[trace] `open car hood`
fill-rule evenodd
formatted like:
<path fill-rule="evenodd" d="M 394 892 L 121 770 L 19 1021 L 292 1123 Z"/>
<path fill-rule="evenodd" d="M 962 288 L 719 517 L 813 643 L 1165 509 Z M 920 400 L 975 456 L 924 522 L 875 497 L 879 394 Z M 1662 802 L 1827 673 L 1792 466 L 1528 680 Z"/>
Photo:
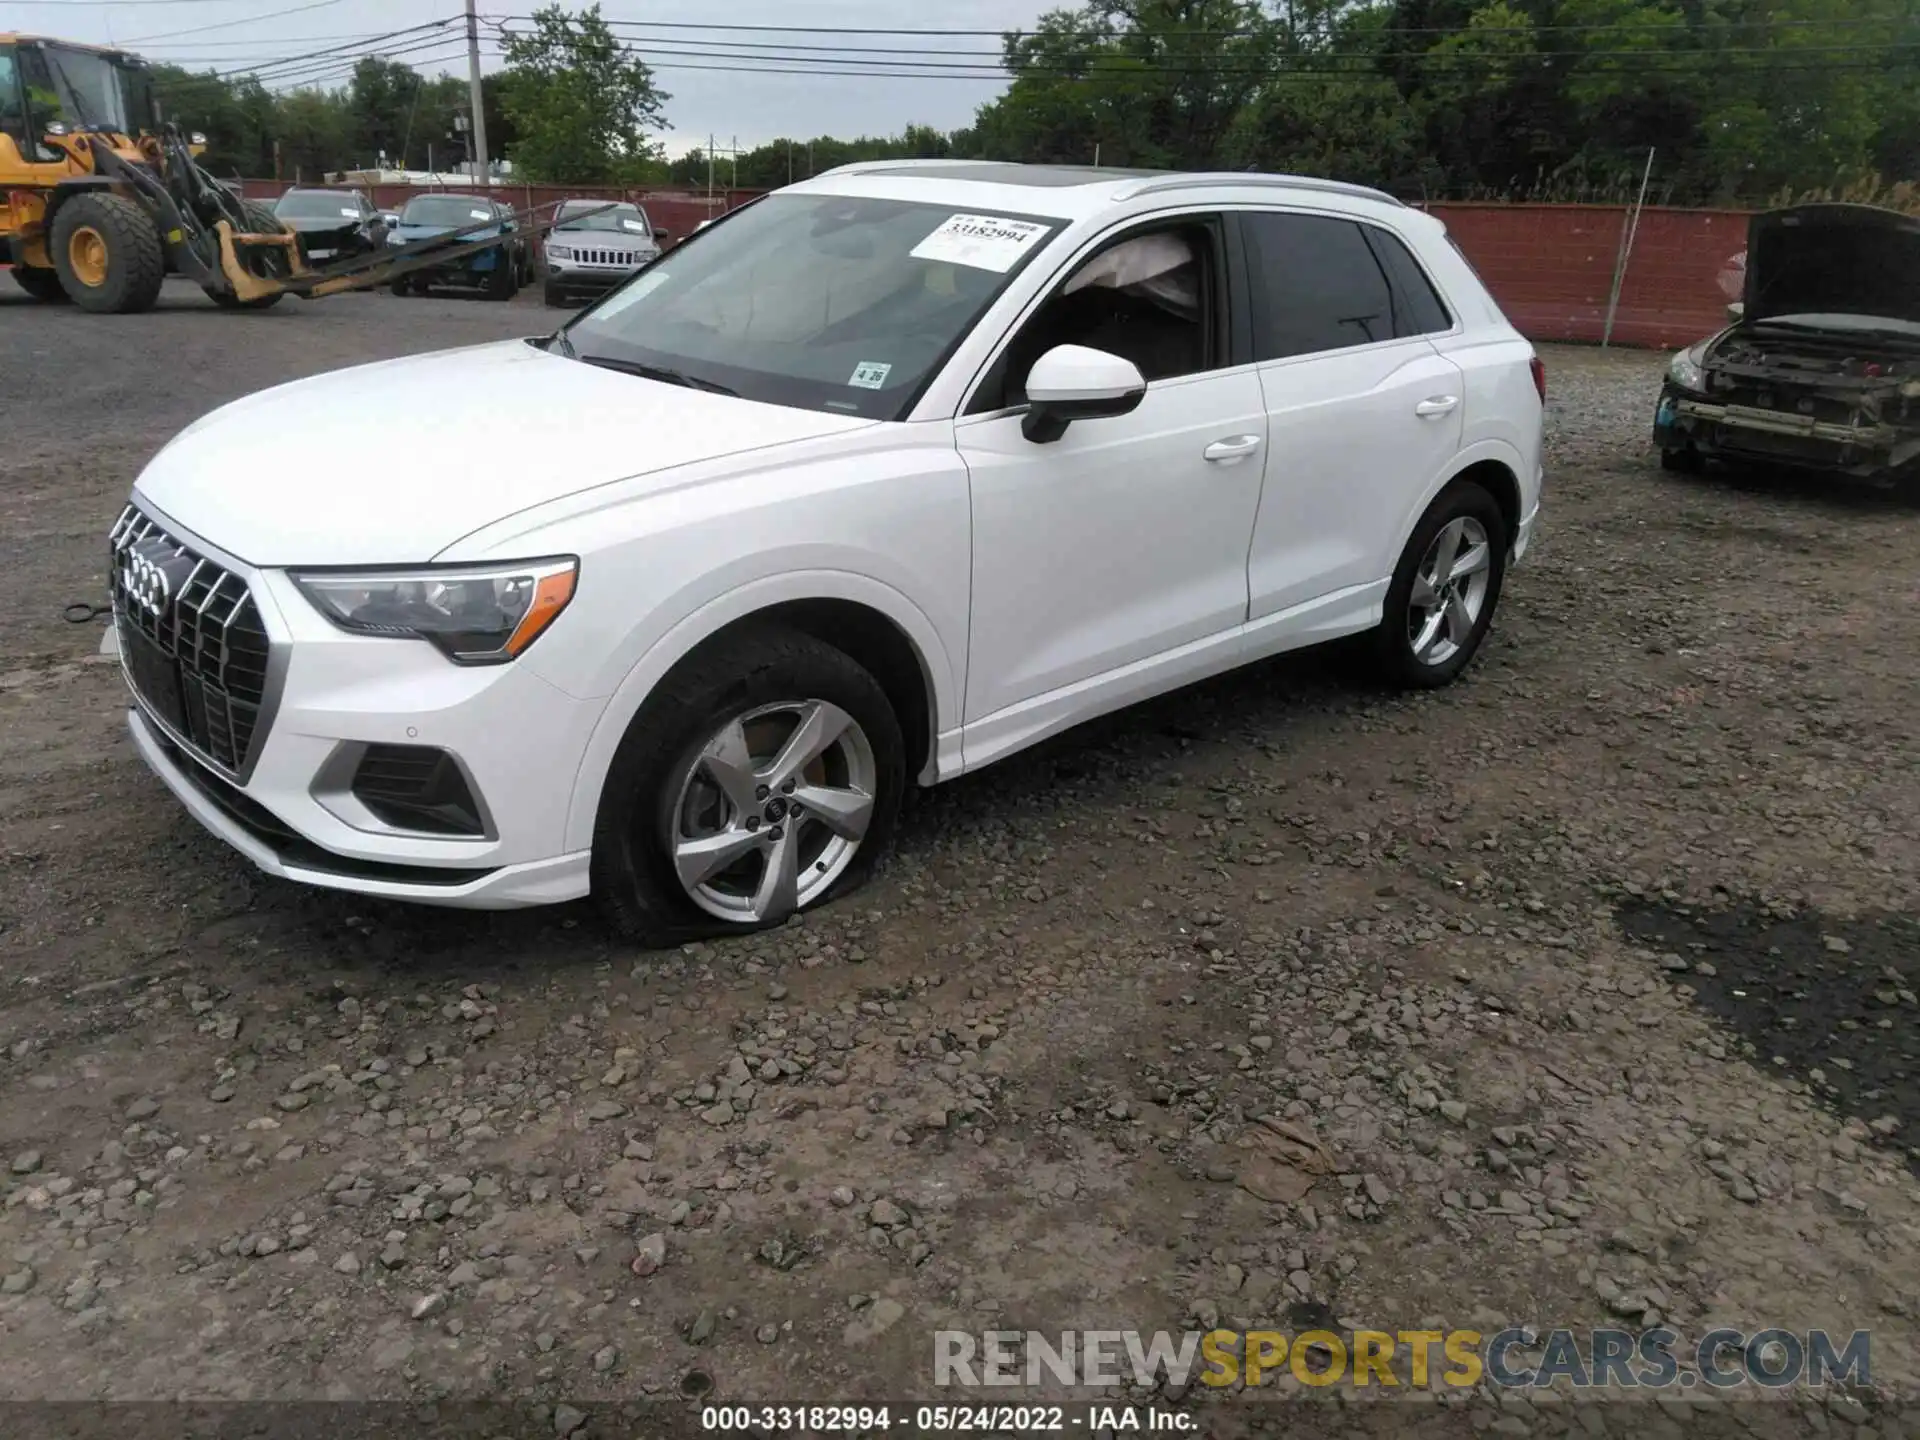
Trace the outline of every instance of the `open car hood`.
<path fill-rule="evenodd" d="M 1920 218 L 1873 206 L 1854 204 L 1810 204 L 1761 213 L 1750 221 L 1746 259 L 1743 321 L 1750 322 L 1791 315 L 1857 315 L 1920 323 Z"/>

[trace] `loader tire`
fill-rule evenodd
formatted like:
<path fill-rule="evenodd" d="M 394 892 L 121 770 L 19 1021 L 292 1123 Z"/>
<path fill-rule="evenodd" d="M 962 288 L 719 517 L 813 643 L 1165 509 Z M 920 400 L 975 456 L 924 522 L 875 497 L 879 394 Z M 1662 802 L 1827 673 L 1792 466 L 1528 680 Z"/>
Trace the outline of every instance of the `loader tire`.
<path fill-rule="evenodd" d="M 21 266 L 16 264 L 12 268 L 11 273 L 18 287 L 36 300 L 51 303 L 65 303 L 68 299 L 57 272 L 51 268 Z"/>
<path fill-rule="evenodd" d="M 273 234 L 283 233 L 285 228 L 270 208 L 242 201 L 242 209 L 245 219 L 244 233 Z M 284 296 L 284 292 L 278 292 L 243 302 L 229 294 L 215 294 L 211 297 L 219 307 L 232 310 L 262 310 L 276 305 Z"/>
<path fill-rule="evenodd" d="M 63 204 L 54 217 L 51 248 L 63 291 L 83 309 L 97 313 L 134 313 L 152 309 L 159 298 L 166 271 L 166 258 L 158 226 L 150 214 L 133 201 L 115 194 L 84 194 Z"/>

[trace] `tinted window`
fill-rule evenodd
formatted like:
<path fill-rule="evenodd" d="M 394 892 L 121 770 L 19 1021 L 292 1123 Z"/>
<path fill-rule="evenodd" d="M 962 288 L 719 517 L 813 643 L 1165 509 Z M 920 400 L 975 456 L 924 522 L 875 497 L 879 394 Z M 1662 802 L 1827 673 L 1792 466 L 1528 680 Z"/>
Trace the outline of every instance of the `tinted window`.
<path fill-rule="evenodd" d="M 1255 359 L 1266 360 L 1356 346 L 1394 338 L 1393 301 L 1386 277 L 1356 222 L 1326 217 L 1271 213 L 1248 213 L 1242 217 L 1253 293 Z"/>
<path fill-rule="evenodd" d="M 1404 337 L 1444 332 L 1452 327 L 1452 318 L 1425 273 L 1406 246 L 1396 236 L 1376 226 L 1363 226 L 1363 230 L 1391 283 L 1395 312 L 1395 334 Z"/>

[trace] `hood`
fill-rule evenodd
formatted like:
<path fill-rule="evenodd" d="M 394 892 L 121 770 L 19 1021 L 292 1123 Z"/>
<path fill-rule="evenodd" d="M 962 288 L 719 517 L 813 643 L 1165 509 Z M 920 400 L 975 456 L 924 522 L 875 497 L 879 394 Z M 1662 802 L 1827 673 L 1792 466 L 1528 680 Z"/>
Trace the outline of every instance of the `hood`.
<path fill-rule="evenodd" d="M 518 339 L 349 368 L 265 390 L 215 410 L 180 433 L 145 469 L 134 488 L 161 513 L 255 566 L 424 563 L 472 531 L 518 512 L 614 481 L 657 475 L 666 490 L 676 467 L 866 427 L 876 422 L 740 399 L 629 376 L 544 352 Z"/>
<path fill-rule="evenodd" d="M 309 233 L 330 232 L 357 228 L 363 223 L 358 216 L 339 215 L 334 217 L 320 216 L 295 217 L 287 216 L 276 216 L 282 226 L 295 233 Z"/>
<path fill-rule="evenodd" d="M 1780 209 L 1754 216 L 1749 226 L 1742 319 L 1749 322 L 1791 315 L 1847 314 L 1920 322 L 1920 218 L 1864 204 L 1815 204 Z"/>
<path fill-rule="evenodd" d="M 465 225 L 425 225 L 400 223 L 390 227 L 390 234 L 408 242 L 459 232 L 460 242 L 489 238 L 502 232 L 502 226 L 498 224 L 484 225 L 475 220 L 472 229 L 467 229 Z"/>
<path fill-rule="evenodd" d="M 555 228 L 547 237 L 552 244 L 587 249 L 607 249 L 645 252 L 657 248 L 655 240 L 649 235 L 637 232 L 576 229 L 570 230 Z"/>

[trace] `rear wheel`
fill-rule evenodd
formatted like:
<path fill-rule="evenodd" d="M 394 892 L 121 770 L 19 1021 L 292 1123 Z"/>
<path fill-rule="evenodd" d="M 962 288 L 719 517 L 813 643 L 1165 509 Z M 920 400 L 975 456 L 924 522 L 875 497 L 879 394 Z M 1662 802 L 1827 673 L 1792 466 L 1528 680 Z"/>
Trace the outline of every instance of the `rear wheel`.
<path fill-rule="evenodd" d="M 63 288 L 57 271 L 51 268 L 14 265 L 11 271 L 14 280 L 19 287 L 34 299 L 51 303 L 65 303 L 69 298 Z"/>
<path fill-rule="evenodd" d="M 158 227 L 150 214 L 133 201 L 114 194 L 90 193 L 69 200 L 55 213 L 50 246 L 62 289 L 78 306 L 95 313 L 131 313 L 151 309 L 159 297 L 167 265 Z"/>
<path fill-rule="evenodd" d="M 658 946 L 703 935 L 741 933 L 770 927 L 865 882 L 885 852 L 907 778 L 899 720 L 877 680 L 845 653 L 799 632 L 769 629 L 720 642 L 670 676 L 637 715 L 609 768 L 595 825 L 592 890 L 619 933 Z"/>
<path fill-rule="evenodd" d="M 1450 683 L 1471 663 L 1488 629 L 1502 589 L 1509 541 L 1505 520 L 1495 499 L 1477 483 L 1465 482 L 1448 489 L 1434 502 L 1413 533 L 1395 570 L 1383 608 L 1383 620 L 1373 636 L 1376 665 L 1384 680 L 1402 688 L 1434 688 Z"/>

